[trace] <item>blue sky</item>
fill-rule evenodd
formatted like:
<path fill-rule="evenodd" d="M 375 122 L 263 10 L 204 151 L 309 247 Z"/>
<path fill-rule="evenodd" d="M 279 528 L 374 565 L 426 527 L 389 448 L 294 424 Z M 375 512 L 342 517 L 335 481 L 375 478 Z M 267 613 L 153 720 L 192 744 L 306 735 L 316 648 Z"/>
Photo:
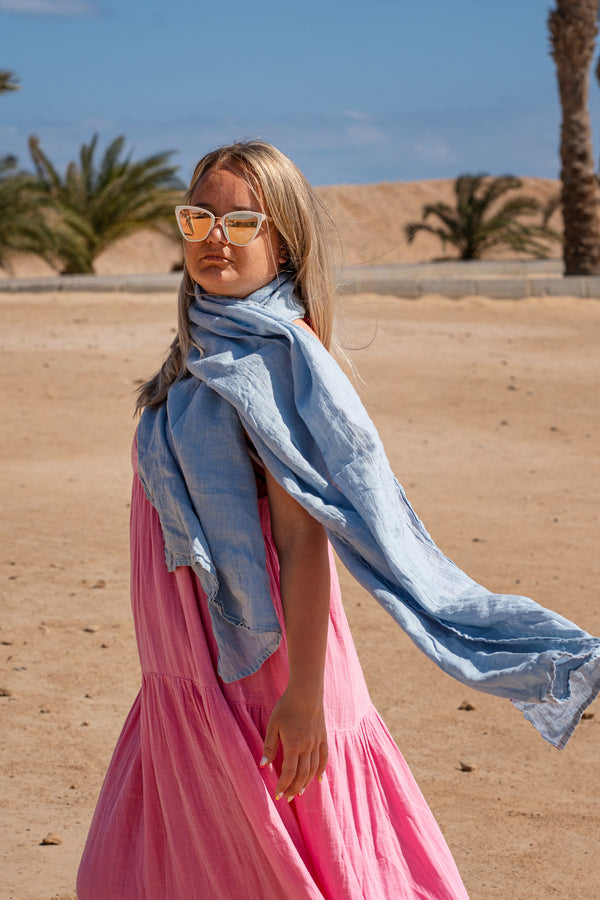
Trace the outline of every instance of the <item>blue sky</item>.
<path fill-rule="evenodd" d="M 314 184 L 355 183 L 453 177 L 464 171 L 557 177 L 559 113 L 554 65 L 550 57 L 546 18 L 553 4 L 547 0 L 311 0 L 288 4 L 283 0 L 229 0 L 209 3 L 198 0 L 0 0 L 0 67 L 16 71 L 23 89 L 0 97 L 0 156 L 12 152 L 28 168 L 27 135 L 38 134 L 46 153 L 61 170 L 96 131 L 103 145 L 123 133 L 135 157 L 171 149 L 186 181 L 197 159 L 210 148 L 235 139 L 258 136 L 274 143 L 291 156 Z M 600 92 L 593 77 L 590 104 L 595 132 L 600 126 Z"/>

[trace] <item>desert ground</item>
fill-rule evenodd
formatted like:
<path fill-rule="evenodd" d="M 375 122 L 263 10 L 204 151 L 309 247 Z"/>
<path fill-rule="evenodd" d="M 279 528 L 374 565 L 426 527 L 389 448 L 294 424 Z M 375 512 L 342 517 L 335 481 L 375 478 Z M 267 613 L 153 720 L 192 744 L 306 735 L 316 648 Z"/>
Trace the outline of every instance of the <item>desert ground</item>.
<path fill-rule="evenodd" d="M 128 529 L 134 394 L 138 383 L 157 370 L 176 323 L 174 294 L 0 293 L 2 460 L 2 615 L 0 621 L 0 899 L 5 900 L 74 900 L 76 871 L 100 786 L 121 726 L 139 688 L 140 676 L 128 595 Z M 415 301 L 369 295 L 344 298 L 337 330 L 362 380 L 357 384 L 412 504 L 441 548 L 473 577 L 495 591 L 525 594 L 573 619 L 591 633 L 600 634 L 599 574 L 600 458 L 599 454 L 600 302 L 567 297 L 496 301 L 477 296 L 455 301 L 432 295 Z M 600 704 L 594 702 L 564 752 L 547 745 L 509 702 L 465 689 L 425 659 L 387 614 L 342 571 L 343 598 L 372 696 L 413 771 L 449 843 L 472 900 L 591 900 L 600 885 Z M 348 254 L 345 261 L 357 263 L 358 245 Z"/>

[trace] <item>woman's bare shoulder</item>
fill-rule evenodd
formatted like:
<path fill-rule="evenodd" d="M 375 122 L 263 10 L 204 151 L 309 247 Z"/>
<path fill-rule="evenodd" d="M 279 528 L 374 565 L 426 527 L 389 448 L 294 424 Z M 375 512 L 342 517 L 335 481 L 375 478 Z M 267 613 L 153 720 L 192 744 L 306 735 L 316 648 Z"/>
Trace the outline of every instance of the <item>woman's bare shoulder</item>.
<path fill-rule="evenodd" d="M 318 339 L 316 334 L 308 322 L 305 318 L 300 318 L 293 320 L 293 324 L 298 325 L 303 328 L 311 334 Z"/>

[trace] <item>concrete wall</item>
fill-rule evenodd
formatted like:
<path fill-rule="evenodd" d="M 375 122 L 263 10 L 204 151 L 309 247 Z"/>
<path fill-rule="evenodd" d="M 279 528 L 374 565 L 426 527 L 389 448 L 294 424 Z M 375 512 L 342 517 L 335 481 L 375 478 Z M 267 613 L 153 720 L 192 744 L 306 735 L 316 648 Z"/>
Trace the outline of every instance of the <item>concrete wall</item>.
<path fill-rule="evenodd" d="M 562 260 L 459 261 L 413 264 L 344 267 L 339 273 L 340 291 L 345 294 L 372 293 L 414 298 L 433 293 L 453 298 L 474 295 L 481 295 L 501 299 L 511 299 L 532 296 L 558 296 L 565 295 L 586 298 L 600 298 L 600 276 L 562 276 Z M 38 278 L 15 278 L 0 280 L 0 292 L 83 291 L 177 292 L 181 277 L 179 273 L 146 275 L 99 275 L 61 276 Z"/>

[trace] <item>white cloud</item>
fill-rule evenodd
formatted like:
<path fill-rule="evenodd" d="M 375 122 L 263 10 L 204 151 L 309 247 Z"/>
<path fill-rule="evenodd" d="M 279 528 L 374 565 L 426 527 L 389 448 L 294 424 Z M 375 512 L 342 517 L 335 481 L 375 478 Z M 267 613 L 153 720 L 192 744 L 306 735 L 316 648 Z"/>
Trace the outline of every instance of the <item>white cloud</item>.
<path fill-rule="evenodd" d="M 417 157 L 422 157 L 432 162 L 438 163 L 453 162 L 456 160 L 456 155 L 444 139 L 428 137 L 426 140 L 422 140 L 413 144 L 412 148 Z"/>
<path fill-rule="evenodd" d="M 85 0 L 0 0 L 0 12 L 45 16 L 69 16 L 92 15 L 96 12 L 93 5 Z"/>
<path fill-rule="evenodd" d="M 343 114 L 345 119 L 350 120 L 350 124 L 346 125 L 346 137 L 351 143 L 360 145 L 369 144 L 376 144 L 384 142 L 386 138 L 385 132 L 374 123 L 372 116 L 367 113 L 358 111 L 347 111 Z"/>

